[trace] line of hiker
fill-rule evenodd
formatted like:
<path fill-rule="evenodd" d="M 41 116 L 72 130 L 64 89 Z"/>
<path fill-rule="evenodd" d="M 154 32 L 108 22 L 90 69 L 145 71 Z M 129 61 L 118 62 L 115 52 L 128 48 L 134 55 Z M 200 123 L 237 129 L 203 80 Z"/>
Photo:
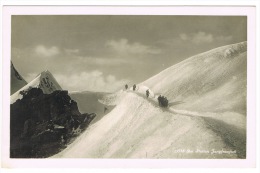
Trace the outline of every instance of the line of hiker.
<path fill-rule="evenodd" d="M 134 84 L 133 87 L 133 91 L 137 90 L 136 89 L 136 84 Z M 128 89 L 128 85 L 126 83 L 125 88 L 126 91 Z"/>
<path fill-rule="evenodd" d="M 147 89 L 146 92 L 147 99 L 148 98 L 150 94 L 149 89 Z M 134 84 L 133 87 L 133 91 L 137 90 L 136 89 L 136 84 Z M 129 89 L 128 88 L 128 84 L 125 85 L 125 90 Z"/>
<path fill-rule="evenodd" d="M 157 99 L 160 107 L 168 107 L 168 103 L 169 105 L 167 97 L 163 96 L 160 95 Z M 150 94 L 149 88 L 148 90 L 147 88 L 145 95 L 146 93 L 146 97 L 149 98 Z M 136 84 L 134 84 L 133 87 L 133 91 L 137 90 L 136 89 Z M 125 88 L 126 91 L 128 89 L 128 85 L 126 83 Z"/>

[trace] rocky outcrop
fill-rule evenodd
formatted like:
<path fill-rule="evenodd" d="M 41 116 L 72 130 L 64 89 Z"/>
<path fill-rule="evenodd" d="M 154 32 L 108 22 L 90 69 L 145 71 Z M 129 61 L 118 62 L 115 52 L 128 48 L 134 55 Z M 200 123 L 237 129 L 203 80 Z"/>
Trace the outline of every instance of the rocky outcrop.
<path fill-rule="evenodd" d="M 18 72 L 14 66 L 12 62 L 11 63 L 11 94 L 15 93 L 17 91 L 21 88 L 25 86 L 27 83 L 23 78 Z"/>
<path fill-rule="evenodd" d="M 40 88 L 30 88 L 29 90 L 21 91 L 22 99 L 18 99 L 15 103 L 11 104 L 11 134 L 10 132 L 11 143 L 10 154 L 11 158 L 35 158 L 48 157 L 62 150 L 76 136 L 82 131 L 85 130 L 96 115 L 94 113 L 90 114 L 81 114 L 78 109 L 77 103 L 69 97 L 68 91 L 57 90 L 49 94 L 44 94 Z"/>

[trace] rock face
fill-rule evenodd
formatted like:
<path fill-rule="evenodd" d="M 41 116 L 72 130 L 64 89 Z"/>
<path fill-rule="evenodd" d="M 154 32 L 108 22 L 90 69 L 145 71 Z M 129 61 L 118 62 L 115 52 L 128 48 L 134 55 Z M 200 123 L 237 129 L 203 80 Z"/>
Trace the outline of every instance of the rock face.
<path fill-rule="evenodd" d="M 67 91 L 58 90 L 48 94 L 44 94 L 41 88 L 30 88 L 30 90 L 20 91 L 20 93 L 23 97 L 22 99 L 18 99 L 15 103 L 11 104 L 11 134 L 10 132 L 11 143 L 10 154 L 11 158 L 37 158 L 48 157 L 58 152 L 62 149 L 76 136 L 82 131 L 87 128 L 96 115 L 94 114 L 81 114 L 78 109 L 77 103 L 70 98 Z"/>
<path fill-rule="evenodd" d="M 17 91 L 21 88 L 25 86 L 27 83 L 23 78 L 18 72 L 15 68 L 12 62 L 11 63 L 11 94 L 15 93 Z"/>

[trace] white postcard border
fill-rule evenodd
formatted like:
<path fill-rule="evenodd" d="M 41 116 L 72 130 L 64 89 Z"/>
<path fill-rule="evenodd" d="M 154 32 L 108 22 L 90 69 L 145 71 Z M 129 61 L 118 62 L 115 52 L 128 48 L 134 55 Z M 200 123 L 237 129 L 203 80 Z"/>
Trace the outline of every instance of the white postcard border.
<path fill-rule="evenodd" d="M 10 168 L 25 168 L 29 167 L 40 168 L 120 168 L 183 168 L 190 167 L 195 168 L 208 167 L 206 168 L 220 167 L 224 168 L 231 167 L 242 168 L 255 167 L 256 163 L 256 80 L 256 23 L 255 8 L 247 6 L 240 7 L 222 6 L 224 7 L 214 6 L 159 6 L 147 7 L 107 6 L 4 6 L 3 11 L 3 82 L 3 97 L 5 101 L 3 102 L 2 137 L 2 161 L 3 167 Z M 10 115 L 10 82 L 5 82 L 10 80 L 10 67 L 11 45 L 11 15 L 69 15 L 152 15 L 215 15 L 248 16 L 248 65 L 247 63 L 248 69 L 247 78 L 248 82 L 247 91 L 248 95 L 247 102 L 247 113 L 248 117 L 247 124 L 247 159 L 218 159 L 220 160 L 208 159 L 9 159 L 9 136 L 10 132 L 9 128 L 10 120 L 8 115 Z"/>

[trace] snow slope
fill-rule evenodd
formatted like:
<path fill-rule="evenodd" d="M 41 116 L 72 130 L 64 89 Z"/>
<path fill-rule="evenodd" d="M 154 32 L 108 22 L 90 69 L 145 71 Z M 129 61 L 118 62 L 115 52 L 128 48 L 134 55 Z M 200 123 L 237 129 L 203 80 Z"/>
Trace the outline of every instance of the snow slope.
<path fill-rule="evenodd" d="M 27 84 L 27 83 L 23 78 L 18 72 L 15 68 L 12 62 L 11 63 L 11 94 L 13 94 L 14 93 Z"/>
<path fill-rule="evenodd" d="M 145 85 L 152 89 L 155 93 L 161 93 L 169 98 L 170 102 L 184 102 L 175 106 L 195 111 L 236 111 L 243 114 L 246 114 L 246 99 L 247 53 L 247 42 L 243 42 L 241 43 L 225 46 L 211 50 L 207 52 L 194 56 L 171 67 L 143 82 L 142 85 Z"/>
<path fill-rule="evenodd" d="M 156 95 L 147 99 L 144 92 L 130 90 L 124 91 L 122 90 L 107 96 L 100 101 L 104 104 L 117 106 L 100 120 L 94 124 L 64 150 L 53 157 L 92 158 L 246 158 L 246 52 L 246 42 L 222 47 L 194 56 L 163 71 L 157 75 L 138 85 L 149 87 L 151 91 L 165 95 L 170 99 L 171 104 L 169 108 L 159 108 L 157 102 Z"/>
<path fill-rule="evenodd" d="M 15 102 L 17 99 L 21 99 L 22 97 L 22 95 L 20 93 L 20 91 L 27 90 L 31 87 L 35 87 L 40 88 L 42 89 L 44 94 L 49 94 L 56 90 L 62 90 L 62 89 L 56 80 L 51 73 L 47 70 L 43 72 L 36 76 L 36 78 L 34 79 L 26 85 L 18 90 L 18 91 L 11 95 L 11 104 Z"/>
<path fill-rule="evenodd" d="M 232 150 L 232 148 L 223 142 L 222 138 L 212 131 L 209 125 L 206 124 L 203 119 L 191 116 L 176 114 L 163 110 L 155 106 L 154 102 L 150 102 L 144 97 L 138 96 L 134 93 L 128 92 L 120 104 L 115 107 L 116 108 L 99 121 L 93 125 L 78 138 L 75 142 L 62 152 L 54 157 L 72 157 L 103 158 L 186 158 L 202 158 L 216 158 L 223 157 L 223 155 L 219 155 L 199 153 L 186 153 L 178 152 L 179 149 L 202 150 L 209 151 L 213 148 L 217 150 Z M 237 157 L 237 154 L 228 154 L 224 157 L 230 158 Z"/>

